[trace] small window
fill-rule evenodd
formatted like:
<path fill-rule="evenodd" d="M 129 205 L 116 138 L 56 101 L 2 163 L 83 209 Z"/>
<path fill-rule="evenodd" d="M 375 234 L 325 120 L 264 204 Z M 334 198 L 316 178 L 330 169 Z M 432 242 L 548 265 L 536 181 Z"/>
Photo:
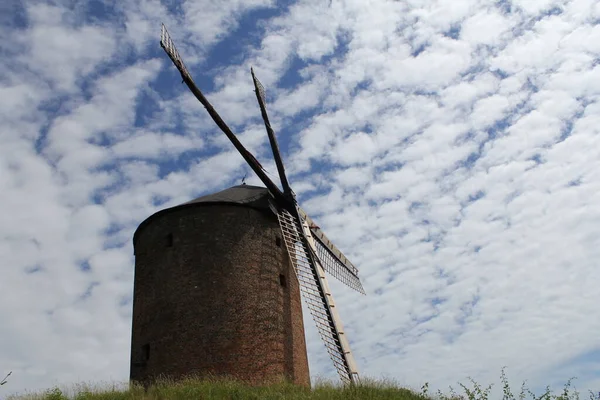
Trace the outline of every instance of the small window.
<path fill-rule="evenodd" d="M 279 281 L 281 286 L 285 288 L 287 286 L 286 282 L 286 278 L 285 275 L 281 274 L 279 276 Z"/>
<path fill-rule="evenodd" d="M 174 234 L 170 233 L 166 235 L 166 247 L 172 247 L 173 245 L 173 235 Z"/>
<path fill-rule="evenodd" d="M 150 345 L 148 344 L 146 344 L 142 346 L 142 352 L 143 362 L 145 363 L 149 360 L 150 354 Z"/>
<path fill-rule="evenodd" d="M 276 238 L 276 245 L 279 247 L 281 247 L 281 239 L 278 235 Z"/>

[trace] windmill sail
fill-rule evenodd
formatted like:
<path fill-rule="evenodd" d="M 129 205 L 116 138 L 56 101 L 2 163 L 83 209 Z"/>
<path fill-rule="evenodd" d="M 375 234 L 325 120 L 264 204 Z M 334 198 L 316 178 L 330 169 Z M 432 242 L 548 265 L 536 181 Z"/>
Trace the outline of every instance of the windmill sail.
<path fill-rule="evenodd" d="M 275 134 L 271 126 L 266 109 L 266 97 L 264 87 L 255 75 L 253 70 L 251 67 L 251 74 L 253 79 L 256 95 L 270 143 L 273 153 L 277 168 L 284 192 L 289 198 L 294 196 L 286 176 L 284 166 Z"/>
<path fill-rule="evenodd" d="M 317 253 L 323 265 L 324 269 L 334 277 L 351 288 L 363 294 L 366 294 L 358 275 L 358 270 L 328 238 L 324 233 L 302 209 L 298 207 L 299 213 L 302 219 L 306 220 L 313 236 L 316 240 L 316 247 Z"/>
<path fill-rule="evenodd" d="M 160 42 L 161 46 L 165 51 L 182 75 L 182 77 L 186 77 L 191 80 L 191 76 L 189 72 L 185 66 L 181 57 L 168 33 L 164 24 L 162 24 L 161 29 L 161 38 Z"/>
<path fill-rule="evenodd" d="M 327 237 L 302 209 L 298 208 L 298 212 L 303 220 L 307 221 L 313 237 L 316 238 L 316 251 L 326 271 L 346 285 L 359 292 L 366 294 L 358 276 L 358 270 Z M 286 176 L 279 148 L 275 134 L 271 126 L 266 109 L 266 97 L 264 87 L 255 74 L 251 67 L 251 72 L 255 88 L 256 95 L 267 132 L 277 167 L 284 191 L 284 194 L 293 195 Z"/>
<path fill-rule="evenodd" d="M 358 381 L 358 374 L 348 342 L 344 334 L 341 321 L 336 310 L 323 268 L 345 284 L 364 294 L 364 290 L 358 278 L 358 271 L 298 206 L 295 196 L 289 185 L 275 134 L 270 124 L 266 108 L 266 98 L 263 86 L 251 69 L 256 95 L 284 191 L 284 195 L 293 203 L 293 208 L 278 212 L 280 224 L 289 255 L 299 281 L 302 294 L 333 362 L 342 380 L 349 383 Z"/>
<path fill-rule="evenodd" d="M 179 71 L 182 77 L 183 81 L 194 95 L 206 109 L 213 120 L 217 125 L 230 140 L 234 146 L 269 190 L 276 198 L 283 199 L 282 193 L 277 186 L 266 174 L 262 166 L 258 161 L 241 143 L 213 107 L 204 96 L 193 80 L 166 29 L 163 23 L 161 29 L 161 39 L 160 44 Z"/>
<path fill-rule="evenodd" d="M 310 237 L 306 238 L 307 225 L 304 229 L 300 220 L 283 208 L 278 214 L 281 229 L 289 256 L 295 270 L 303 297 L 316 325 L 321 338 L 340 377 L 346 383 L 355 383 L 358 379 L 358 372 L 347 340 L 330 291 L 323 271 L 311 245 Z"/>

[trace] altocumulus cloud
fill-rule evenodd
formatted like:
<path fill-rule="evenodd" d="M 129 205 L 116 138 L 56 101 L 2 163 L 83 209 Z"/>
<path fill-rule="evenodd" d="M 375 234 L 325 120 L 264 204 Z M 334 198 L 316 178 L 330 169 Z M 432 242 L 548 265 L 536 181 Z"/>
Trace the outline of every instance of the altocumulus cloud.
<path fill-rule="evenodd" d="M 428 380 L 434 390 L 472 377 L 482 383 L 496 381 L 503 365 L 514 385 L 527 378 L 532 387 L 558 386 L 574 375 L 578 389 L 600 389 L 600 321 L 598 317 L 600 267 L 600 5 L 593 0 L 437 1 L 305 1 L 280 3 L 266 0 L 234 1 L 215 8 L 210 1 L 184 1 L 179 5 L 151 0 L 117 3 L 3 2 L 0 32 L 0 238 L 0 369 L 14 371 L 7 389 L 16 392 L 81 381 L 125 381 L 128 376 L 133 260 L 131 236 L 138 223 L 155 211 L 240 182 L 248 168 L 186 90 L 157 43 L 161 20 L 167 24 L 194 78 L 239 136 L 272 173 L 274 169 L 252 90 L 249 69 L 252 64 L 267 88 L 269 106 L 294 186 L 304 206 L 361 270 L 368 297 L 360 297 L 332 282 L 361 372 L 371 377 L 389 377 L 414 388 Z M 333 369 L 307 315 L 308 345 L 312 375 L 335 378 Z"/>

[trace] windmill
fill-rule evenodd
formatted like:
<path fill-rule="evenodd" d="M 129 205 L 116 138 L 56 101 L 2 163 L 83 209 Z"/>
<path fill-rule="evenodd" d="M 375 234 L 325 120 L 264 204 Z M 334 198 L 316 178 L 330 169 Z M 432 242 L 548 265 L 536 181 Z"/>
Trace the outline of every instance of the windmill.
<path fill-rule="evenodd" d="M 270 192 L 270 209 L 277 216 L 289 257 L 296 273 L 301 293 L 310 312 L 331 359 L 343 383 L 358 383 L 359 376 L 357 367 L 325 274 L 325 271 L 351 288 L 365 295 L 357 269 L 329 239 L 300 206 L 286 176 L 285 170 L 275 134 L 271 126 L 266 109 L 266 100 L 264 88 L 251 68 L 256 95 L 270 143 L 283 191 L 268 177 L 258 160 L 246 149 L 197 87 L 163 24 L 161 28 L 161 37 L 160 44 L 180 73 L 184 83 L 205 108 L 215 123 L 228 138 Z"/>

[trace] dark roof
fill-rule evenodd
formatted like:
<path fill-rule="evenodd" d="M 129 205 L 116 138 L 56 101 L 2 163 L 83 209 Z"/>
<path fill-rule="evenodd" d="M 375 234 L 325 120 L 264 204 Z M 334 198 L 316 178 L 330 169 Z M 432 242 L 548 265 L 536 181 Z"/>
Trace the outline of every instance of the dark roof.
<path fill-rule="evenodd" d="M 201 206 L 212 204 L 232 204 L 262 209 L 269 209 L 269 202 L 270 194 L 267 188 L 263 187 L 253 186 L 245 184 L 231 187 L 222 191 L 197 198 L 188 202 L 158 211 L 147 218 L 138 226 L 133 236 L 134 247 L 135 246 L 136 238 L 140 231 L 154 218 L 174 210 L 188 207 Z"/>
<path fill-rule="evenodd" d="M 200 203 L 225 203 L 246 204 L 250 206 L 255 205 L 254 203 L 258 202 L 268 195 L 268 188 L 248 185 L 238 185 L 219 192 L 203 196 L 182 204 L 181 206 L 186 205 Z"/>

